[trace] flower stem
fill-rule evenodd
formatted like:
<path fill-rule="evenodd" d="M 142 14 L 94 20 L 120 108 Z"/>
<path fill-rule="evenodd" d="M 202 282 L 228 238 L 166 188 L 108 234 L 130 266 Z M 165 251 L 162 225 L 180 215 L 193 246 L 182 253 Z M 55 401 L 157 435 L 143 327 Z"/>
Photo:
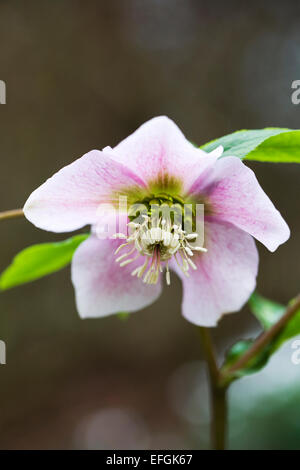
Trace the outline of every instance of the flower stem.
<path fill-rule="evenodd" d="M 214 449 L 219 450 L 225 449 L 226 445 L 227 423 L 227 407 L 226 392 L 228 387 L 235 377 L 235 373 L 247 365 L 249 361 L 259 354 L 283 329 L 300 308 L 300 293 L 287 308 L 285 312 L 279 320 L 269 329 L 261 334 L 247 352 L 229 368 L 221 370 L 218 367 L 215 353 L 209 330 L 208 328 L 200 327 L 200 331 L 205 358 L 208 367 L 211 405 L 211 433 L 212 445 Z"/>
<path fill-rule="evenodd" d="M 17 210 L 12 210 L 1 212 L 0 213 L 0 220 L 15 218 L 19 217 L 24 216 L 24 214 L 23 209 L 15 209 Z"/>
<path fill-rule="evenodd" d="M 202 341 L 202 344 L 208 368 L 210 392 L 211 410 L 211 441 L 213 449 L 218 450 L 224 450 L 226 445 L 227 419 L 227 408 L 226 393 L 227 387 L 220 385 L 220 372 L 217 364 L 215 352 L 210 333 L 208 328 L 200 327 L 200 333 Z"/>
<path fill-rule="evenodd" d="M 211 383 L 211 406 L 212 412 L 211 433 L 212 445 L 213 449 L 218 450 L 224 450 L 226 447 L 227 421 L 227 387 L 215 386 Z"/>

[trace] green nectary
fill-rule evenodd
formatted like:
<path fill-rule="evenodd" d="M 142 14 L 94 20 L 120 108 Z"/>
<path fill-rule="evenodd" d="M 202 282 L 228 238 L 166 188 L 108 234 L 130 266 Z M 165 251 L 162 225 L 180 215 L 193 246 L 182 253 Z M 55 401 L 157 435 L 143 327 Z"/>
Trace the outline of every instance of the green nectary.
<path fill-rule="evenodd" d="M 149 217 L 166 219 L 170 218 L 171 223 L 184 226 L 189 221 L 191 227 L 195 226 L 196 204 L 189 201 L 185 201 L 179 196 L 161 192 L 156 194 L 151 194 L 136 202 L 129 208 L 129 218 L 131 221 L 135 220 L 138 216 L 146 215 Z M 184 205 L 188 203 L 188 207 Z"/>

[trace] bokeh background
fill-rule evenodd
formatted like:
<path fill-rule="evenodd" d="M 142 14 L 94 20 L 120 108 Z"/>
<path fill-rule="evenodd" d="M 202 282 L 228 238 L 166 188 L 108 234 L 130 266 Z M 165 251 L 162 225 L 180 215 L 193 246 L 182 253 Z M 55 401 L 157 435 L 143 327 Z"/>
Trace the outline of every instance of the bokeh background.
<path fill-rule="evenodd" d="M 30 192 L 56 171 L 91 149 L 116 144 L 146 120 L 163 113 L 175 120 L 191 141 L 200 144 L 238 129 L 271 126 L 300 128 L 300 106 L 291 104 L 291 82 L 300 78 L 300 4 L 294 1 L 277 1 L 127 0 L 53 0 L 6 1 L 0 0 L 0 78 L 7 84 L 7 105 L 0 105 L 0 210 L 22 207 Z M 208 448 L 209 405 L 200 340 L 197 328 L 185 321 L 180 315 L 181 285 L 177 278 L 155 304 L 123 321 L 116 317 L 81 321 L 76 312 L 69 268 L 40 281 L 0 294 L 0 338 L 7 343 L 7 364 L 0 366 L 0 449 L 68 448 L 77 449 Z M 289 342 L 272 360 L 263 372 L 234 384 L 230 392 L 230 448 L 300 448 L 300 367 L 291 363 L 291 346 Z M 285 304 L 299 291 L 300 272 L 299 167 L 292 165 L 251 163 L 262 185 L 289 223 L 292 233 L 291 239 L 274 254 L 259 246 L 261 256 L 258 291 Z M 1 222 L 0 269 L 4 269 L 18 251 L 31 244 L 67 238 L 37 230 L 24 219 Z M 259 327 L 246 306 L 242 313 L 225 317 L 213 334 L 221 359 L 224 352 L 235 340 L 257 334 Z"/>

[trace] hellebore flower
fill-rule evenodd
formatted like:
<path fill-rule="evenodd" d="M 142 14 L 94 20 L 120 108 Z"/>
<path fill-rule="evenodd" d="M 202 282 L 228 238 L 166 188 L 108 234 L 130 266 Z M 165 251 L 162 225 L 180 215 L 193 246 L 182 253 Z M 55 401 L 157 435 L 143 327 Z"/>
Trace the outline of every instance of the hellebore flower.
<path fill-rule="evenodd" d="M 64 232 L 76 230 L 88 224 L 92 226 L 90 237 L 80 245 L 74 255 L 72 263 L 72 279 L 75 289 L 78 310 L 81 317 L 99 317 L 122 311 L 136 311 L 154 302 L 160 294 L 162 282 L 161 272 L 166 271 L 166 281 L 170 283 L 170 269 L 176 272 L 183 282 L 183 315 L 194 324 L 205 326 L 214 326 L 223 314 L 240 310 L 255 288 L 258 265 L 258 255 L 253 236 L 272 251 L 287 240 L 290 234 L 288 226 L 260 186 L 253 172 L 237 157 L 222 157 L 222 146 L 209 154 L 193 146 L 184 136 L 175 123 L 166 117 L 157 117 L 147 122 L 114 148 L 106 147 L 101 151 L 93 150 L 59 171 L 31 194 L 24 207 L 25 217 L 39 228 L 55 232 Z M 204 247 L 195 242 L 198 233 L 187 234 L 180 225 L 159 217 L 153 225 L 147 215 L 137 223 L 126 217 L 131 232 L 126 240 L 116 237 L 104 238 L 99 236 L 98 224 L 109 223 L 119 196 L 126 196 L 132 205 L 144 204 L 151 213 L 152 201 L 161 205 L 174 204 L 180 208 L 187 204 L 204 204 Z M 111 210 L 100 216 L 99 208 L 103 204 L 110 204 Z"/>

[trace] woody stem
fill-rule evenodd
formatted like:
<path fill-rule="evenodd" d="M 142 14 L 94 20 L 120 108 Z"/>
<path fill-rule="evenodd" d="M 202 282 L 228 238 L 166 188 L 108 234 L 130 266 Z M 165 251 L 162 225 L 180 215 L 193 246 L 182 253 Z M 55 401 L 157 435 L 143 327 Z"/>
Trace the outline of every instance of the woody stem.
<path fill-rule="evenodd" d="M 217 364 L 215 352 L 210 333 L 209 328 L 200 327 L 200 333 L 202 341 L 202 344 L 208 369 L 209 382 L 210 388 L 211 424 L 211 440 L 213 449 L 218 450 L 224 450 L 226 445 L 227 421 L 227 406 L 226 393 L 227 387 L 220 384 L 220 372 Z"/>
<path fill-rule="evenodd" d="M 0 220 L 10 219 L 12 218 L 16 218 L 24 216 L 24 214 L 23 209 L 16 209 L 14 210 L 10 210 L 2 212 L 0 212 Z"/>

